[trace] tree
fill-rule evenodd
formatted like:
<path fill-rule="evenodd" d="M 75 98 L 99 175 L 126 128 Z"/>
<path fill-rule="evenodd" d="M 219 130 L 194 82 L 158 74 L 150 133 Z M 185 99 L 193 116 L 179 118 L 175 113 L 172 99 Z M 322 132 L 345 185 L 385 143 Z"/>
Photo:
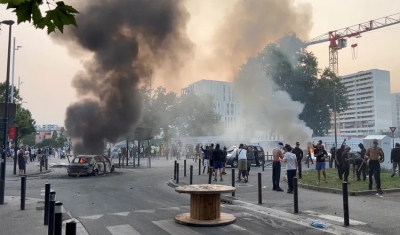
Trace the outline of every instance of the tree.
<path fill-rule="evenodd" d="M 23 145 L 28 146 L 33 146 L 37 143 L 35 143 L 35 138 L 36 134 L 34 133 L 30 133 L 32 134 L 27 135 L 21 140 Z"/>
<path fill-rule="evenodd" d="M 41 6 L 44 4 L 44 0 L 0 0 L 0 4 L 7 4 L 7 9 L 14 9 L 13 12 L 15 12 L 17 16 L 17 23 L 19 24 L 27 21 L 33 24 L 37 28 L 43 29 L 47 28 L 48 35 L 49 34 L 56 31 L 57 28 L 63 34 L 64 26 L 69 25 L 73 25 L 78 27 L 75 19 L 75 15 L 79 13 L 78 11 L 71 6 L 67 5 L 62 1 L 52 2 L 56 3 L 54 4 L 50 3 L 51 0 L 46 1 L 49 9 L 43 17 L 42 13 L 39 8 Z"/>
<path fill-rule="evenodd" d="M 19 91 L 14 86 L 14 97 L 16 105 L 16 117 L 13 121 L 13 125 L 17 127 L 18 129 L 18 134 L 19 140 L 21 140 L 26 136 L 36 131 L 35 129 L 35 125 L 36 123 L 32 116 L 31 112 L 21 106 L 22 99 L 19 95 Z M 0 102 L 3 103 L 5 102 L 5 95 L 6 91 L 5 87 L 5 83 L 0 83 Z"/>
<path fill-rule="evenodd" d="M 345 86 L 340 82 L 340 78 L 328 69 L 321 71 L 318 67 L 318 63 L 317 59 L 311 52 L 307 52 L 302 41 L 294 34 L 288 34 L 276 42 L 268 44 L 256 57 L 249 58 L 246 64 L 242 66 L 235 80 L 235 88 L 240 91 L 241 87 L 247 87 L 251 86 L 251 90 L 246 88 L 246 93 L 240 97 L 244 100 L 245 113 L 258 114 L 253 125 L 258 125 L 266 119 L 267 108 L 256 104 L 260 104 L 266 100 L 265 89 L 266 88 L 258 85 L 264 81 L 270 76 L 277 86 L 271 90 L 283 90 L 290 94 L 293 101 L 297 101 L 304 104 L 304 108 L 299 118 L 302 120 L 312 129 L 315 136 L 322 136 L 327 134 L 330 127 L 330 110 L 334 109 L 333 103 L 334 91 L 336 91 L 336 112 L 342 112 L 346 110 L 348 105 L 346 96 L 347 92 Z M 249 84 L 257 84 L 255 87 Z"/>
<path fill-rule="evenodd" d="M 175 107 L 175 112 L 178 114 L 176 119 L 174 125 L 177 130 L 180 137 L 189 136 L 207 136 L 220 135 L 224 133 L 224 125 L 221 120 L 221 116 L 216 113 L 213 97 L 211 95 L 197 96 L 192 92 L 187 93 L 189 94 L 185 94 L 180 97 Z"/>

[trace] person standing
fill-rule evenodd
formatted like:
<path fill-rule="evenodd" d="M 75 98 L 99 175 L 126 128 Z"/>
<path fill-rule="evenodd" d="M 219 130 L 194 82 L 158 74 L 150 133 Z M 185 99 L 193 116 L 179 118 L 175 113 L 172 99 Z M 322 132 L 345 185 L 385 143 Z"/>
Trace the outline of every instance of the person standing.
<path fill-rule="evenodd" d="M 378 141 L 377 139 L 373 139 L 373 147 L 369 148 L 366 152 L 365 157 L 369 162 L 369 190 L 372 190 L 372 176 L 373 174 L 375 180 L 377 192 L 377 194 L 383 194 L 383 191 L 381 190 L 380 169 L 381 169 L 379 164 L 384 162 L 384 154 L 383 150 L 379 147 L 378 146 Z"/>
<path fill-rule="evenodd" d="M 350 152 L 351 148 L 348 146 L 346 146 L 342 154 L 342 168 L 344 176 L 344 182 L 351 184 L 348 182 L 348 178 L 350 170 Z"/>
<path fill-rule="evenodd" d="M 302 166 L 301 162 L 303 158 L 303 152 L 300 148 L 300 143 L 298 142 L 296 142 L 296 146 L 295 147 L 292 151 L 292 153 L 296 155 L 297 161 L 297 167 L 298 175 L 299 179 L 302 179 Z"/>
<path fill-rule="evenodd" d="M 333 168 L 333 163 L 335 159 L 336 148 L 336 144 L 334 143 L 333 142 L 332 149 L 331 147 L 330 152 L 331 156 L 329 160 L 330 160 L 329 165 L 330 163 L 330 168 Z M 335 168 L 337 168 L 337 165 L 335 160 Z"/>
<path fill-rule="evenodd" d="M 338 174 L 339 179 L 342 180 L 343 180 L 343 170 L 342 155 L 344 151 L 345 147 L 343 143 L 340 148 L 336 151 L 335 156 L 335 160 L 337 168 Z"/>
<path fill-rule="evenodd" d="M 314 155 L 316 158 L 316 168 L 317 172 L 318 186 L 320 183 L 321 176 L 321 172 L 322 172 L 324 179 L 325 183 L 327 183 L 326 173 L 325 171 L 326 167 L 326 163 L 325 160 L 327 156 L 327 152 L 323 149 L 322 143 L 318 143 L 317 146 L 317 147 L 314 151 Z"/>
<path fill-rule="evenodd" d="M 26 167 L 24 153 L 25 153 L 22 147 L 18 152 L 17 154 L 17 158 L 19 169 L 19 176 L 20 176 L 24 175 L 25 167 Z"/>
<path fill-rule="evenodd" d="M 259 161 L 259 157 L 258 150 L 256 146 L 253 147 L 255 159 L 256 167 L 259 167 L 260 165 Z"/>
<path fill-rule="evenodd" d="M 398 173 L 400 177 L 400 144 L 398 143 L 396 143 L 395 146 L 396 147 L 392 149 L 391 154 L 391 162 L 393 167 L 393 171 L 391 177 L 394 177 L 396 173 L 396 169 L 398 168 Z"/>
<path fill-rule="evenodd" d="M 201 145 L 201 150 L 202 150 L 204 154 L 203 161 L 203 175 L 204 175 L 206 167 L 207 167 L 207 174 L 210 170 L 209 153 L 209 146 L 206 146 L 206 149 L 202 149 L 204 148 Z"/>
<path fill-rule="evenodd" d="M 214 150 L 212 153 L 212 157 L 214 164 L 213 169 L 214 167 L 214 175 L 215 173 L 214 181 L 217 181 L 217 177 L 218 171 L 219 169 L 220 177 L 220 181 L 223 181 L 222 173 L 223 163 L 223 152 L 220 148 L 220 145 L 218 144 L 217 143 Z"/>
<path fill-rule="evenodd" d="M 225 172 L 225 170 L 227 159 L 227 149 L 224 145 L 223 152 L 223 169 L 222 174 L 224 175 L 228 174 Z"/>
<path fill-rule="evenodd" d="M 245 181 L 246 182 L 247 168 L 247 153 L 245 149 L 243 144 L 240 144 L 238 149 L 236 149 L 235 153 L 232 153 L 232 157 L 235 154 L 238 159 L 238 168 L 239 172 L 238 177 L 238 181 L 236 182 L 241 182 L 241 177 L 242 175 Z"/>
<path fill-rule="evenodd" d="M 366 152 L 366 150 L 363 144 L 361 143 L 357 146 L 360 148 L 360 152 L 356 152 L 361 156 L 354 159 L 354 165 L 357 177 L 357 181 L 361 181 L 361 173 L 363 176 L 363 181 L 367 180 L 366 179 L 367 164 L 364 157 Z"/>
<path fill-rule="evenodd" d="M 279 162 L 283 159 L 283 155 L 282 151 L 283 147 L 284 147 L 282 142 L 279 142 L 277 146 L 273 151 L 273 155 L 272 172 L 273 190 L 276 191 L 280 192 L 284 191 L 279 187 L 281 168 L 281 162 Z"/>
<path fill-rule="evenodd" d="M 284 152 L 283 162 L 286 163 L 287 177 L 288 184 L 288 188 L 287 193 L 292 194 L 293 192 L 293 179 L 296 175 L 296 171 L 298 167 L 298 162 L 299 162 L 296 155 L 293 153 L 292 152 L 293 149 L 292 148 L 290 145 L 286 145 L 284 149 L 285 153 Z"/>

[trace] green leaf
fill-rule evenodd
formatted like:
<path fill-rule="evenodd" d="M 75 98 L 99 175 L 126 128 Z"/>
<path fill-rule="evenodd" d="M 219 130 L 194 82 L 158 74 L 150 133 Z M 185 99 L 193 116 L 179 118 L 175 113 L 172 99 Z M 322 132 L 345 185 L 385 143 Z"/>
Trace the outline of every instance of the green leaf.
<path fill-rule="evenodd" d="M 34 24 L 37 24 L 42 21 L 43 18 L 40 10 L 39 7 L 38 3 L 33 3 L 32 8 L 32 19 Z"/>
<path fill-rule="evenodd" d="M 0 0 L 0 4 L 9 4 L 16 5 L 16 6 L 28 0 Z"/>
<path fill-rule="evenodd" d="M 27 1 L 17 6 L 13 12 L 15 12 L 17 16 L 17 23 L 19 24 L 22 22 L 28 21 L 30 22 L 32 18 L 31 13 L 32 15 L 32 11 L 33 5 L 36 3 L 33 1 Z"/>
<path fill-rule="evenodd" d="M 59 9 L 67 13 L 78 14 L 79 12 L 71 6 L 67 5 L 61 5 L 63 6 L 58 6 Z"/>

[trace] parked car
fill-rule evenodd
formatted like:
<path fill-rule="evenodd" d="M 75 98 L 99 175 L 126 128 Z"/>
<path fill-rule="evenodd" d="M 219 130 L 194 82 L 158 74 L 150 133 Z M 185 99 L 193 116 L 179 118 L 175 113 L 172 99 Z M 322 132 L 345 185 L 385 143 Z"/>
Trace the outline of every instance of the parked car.
<path fill-rule="evenodd" d="M 74 158 L 70 163 L 67 170 L 69 176 L 91 175 L 96 176 L 100 174 L 111 173 L 115 172 L 114 171 L 114 164 L 107 157 L 99 155 L 79 155 L 74 157 Z"/>
<path fill-rule="evenodd" d="M 260 165 L 262 165 L 265 160 L 265 154 L 264 150 L 261 146 L 255 145 L 247 145 L 244 147 L 248 149 L 247 154 L 247 160 L 250 161 L 251 164 L 256 164 L 256 161 L 254 148 L 257 148 L 258 156 L 258 160 Z M 227 150 L 228 154 L 227 155 L 227 165 L 229 165 L 232 167 L 236 168 L 238 165 L 238 159 L 236 155 L 236 153 L 233 157 L 232 154 L 233 153 L 238 149 L 236 148 L 238 147 L 234 146 Z"/>

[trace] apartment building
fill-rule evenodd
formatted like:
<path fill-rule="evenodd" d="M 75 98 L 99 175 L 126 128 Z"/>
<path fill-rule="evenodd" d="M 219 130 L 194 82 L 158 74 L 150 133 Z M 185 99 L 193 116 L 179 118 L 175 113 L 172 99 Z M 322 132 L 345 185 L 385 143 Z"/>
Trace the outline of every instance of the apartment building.
<path fill-rule="evenodd" d="M 392 113 L 392 126 L 397 128 L 397 132 L 398 131 L 400 130 L 400 93 L 394 93 L 392 94 L 391 95 Z"/>
<path fill-rule="evenodd" d="M 59 126 L 55 124 L 47 124 L 43 125 L 36 125 L 36 131 L 51 131 L 58 130 L 59 128 Z"/>
<path fill-rule="evenodd" d="M 390 86 L 390 72 L 376 69 L 364 71 L 343 76 L 341 81 L 347 87 L 349 106 L 347 111 L 338 115 L 337 119 L 338 123 L 338 133 L 342 136 L 365 136 L 388 131 L 390 126 L 392 126 L 392 114 Z"/>
<path fill-rule="evenodd" d="M 212 80 L 206 80 L 204 79 L 191 84 L 187 87 L 181 90 L 181 94 L 185 94 L 189 91 L 193 91 L 195 95 L 203 95 L 210 94 L 214 97 L 215 107 L 216 112 L 221 115 L 221 119 L 225 124 L 227 129 L 235 128 L 235 124 L 238 120 L 240 112 L 239 104 L 234 98 L 232 86 L 231 82 L 216 81 Z"/>

